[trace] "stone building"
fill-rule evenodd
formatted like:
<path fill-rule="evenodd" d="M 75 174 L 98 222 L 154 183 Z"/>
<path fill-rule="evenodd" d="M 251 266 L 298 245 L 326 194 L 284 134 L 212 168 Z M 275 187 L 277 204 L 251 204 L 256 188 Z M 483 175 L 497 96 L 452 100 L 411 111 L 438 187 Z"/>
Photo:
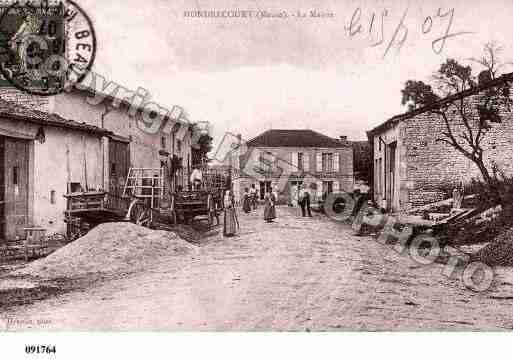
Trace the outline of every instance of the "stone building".
<path fill-rule="evenodd" d="M 481 175 L 476 165 L 447 143 L 440 141 L 446 128 L 445 122 L 437 115 L 430 112 L 431 106 L 421 108 L 395 116 L 367 132 L 371 148 L 373 168 L 373 189 L 374 199 L 379 206 L 390 211 L 403 211 L 447 198 L 457 184 L 475 179 L 480 180 Z M 513 174 L 513 114 L 507 108 L 501 108 L 502 123 L 495 124 L 486 135 L 483 142 L 485 164 L 491 169 L 491 160 L 507 175 Z M 437 104 L 463 100 L 474 109 L 484 90 L 492 87 L 513 81 L 513 74 L 507 74 L 487 83 L 443 99 Z M 450 111 L 448 117 L 457 138 L 463 129 L 463 124 L 456 111 Z"/>
<path fill-rule="evenodd" d="M 235 197 L 240 200 L 244 190 L 254 184 L 259 192 L 260 199 L 263 199 L 265 192 L 272 187 L 278 187 L 278 202 L 282 204 L 291 203 L 297 185 L 308 186 L 313 189 L 313 196 L 320 198 L 324 192 L 353 191 L 353 152 L 351 144 L 344 139 L 335 139 L 311 130 L 284 130 L 274 129 L 265 132 L 245 143 L 239 143 L 235 150 L 229 156 L 230 165 L 232 172 Z"/>

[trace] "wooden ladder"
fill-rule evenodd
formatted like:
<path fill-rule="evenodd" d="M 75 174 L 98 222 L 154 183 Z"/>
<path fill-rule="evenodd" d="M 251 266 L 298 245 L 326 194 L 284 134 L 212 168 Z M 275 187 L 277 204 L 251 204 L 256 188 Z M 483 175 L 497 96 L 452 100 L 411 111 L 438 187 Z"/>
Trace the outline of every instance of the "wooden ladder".
<path fill-rule="evenodd" d="M 156 204 L 156 199 L 162 200 L 164 196 L 165 186 L 165 172 L 164 168 L 129 168 L 128 174 L 123 191 L 123 197 L 128 197 L 132 196 L 137 198 L 146 199 L 150 199 L 151 208 L 154 208 Z"/>

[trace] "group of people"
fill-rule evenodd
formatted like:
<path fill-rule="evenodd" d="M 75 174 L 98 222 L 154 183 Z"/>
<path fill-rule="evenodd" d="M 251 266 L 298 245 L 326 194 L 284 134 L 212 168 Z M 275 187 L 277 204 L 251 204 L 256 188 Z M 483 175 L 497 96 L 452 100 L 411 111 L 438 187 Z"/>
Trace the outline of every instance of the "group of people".
<path fill-rule="evenodd" d="M 312 198 L 308 187 L 299 185 L 299 186 L 295 187 L 293 192 L 292 201 L 291 205 L 294 206 L 299 205 L 302 213 L 302 217 L 306 217 L 308 214 L 308 217 L 312 217 L 311 208 L 311 202 Z"/>
<path fill-rule="evenodd" d="M 224 201 L 224 206 L 225 210 L 224 217 L 224 221 L 223 236 L 230 237 L 235 235 L 239 226 L 235 205 L 235 200 L 233 191 L 230 189 L 225 192 Z M 276 216 L 277 191 L 270 188 L 264 196 L 264 220 L 268 223 L 273 222 Z M 250 188 L 245 188 L 242 200 L 242 208 L 245 213 L 249 213 L 258 208 L 258 192 L 253 184 Z"/>
<path fill-rule="evenodd" d="M 276 187 L 269 187 L 267 191 L 264 196 L 264 220 L 269 223 L 273 221 L 276 217 L 276 205 L 278 196 Z M 249 213 L 253 210 L 256 210 L 258 206 L 258 191 L 253 183 L 250 188 L 245 188 L 242 199 L 242 208 L 245 213 Z"/>
<path fill-rule="evenodd" d="M 245 188 L 242 200 L 242 204 L 243 210 L 246 213 L 250 213 L 252 209 L 253 210 L 256 210 L 258 205 L 258 192 L 254 184 L 252 184 L 250 189 L 246 188 Z"/>

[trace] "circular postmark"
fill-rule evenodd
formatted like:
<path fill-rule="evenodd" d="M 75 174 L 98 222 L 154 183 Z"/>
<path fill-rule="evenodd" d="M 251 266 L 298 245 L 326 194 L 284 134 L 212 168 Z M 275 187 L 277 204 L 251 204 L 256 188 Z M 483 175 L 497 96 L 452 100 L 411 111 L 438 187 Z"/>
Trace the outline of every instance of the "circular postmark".
<path fill-rule="evenodd" d="M 82 81 L 90 70 L 94 62 L 96 51 L 96 36 L 91 21 L 85 12 L 74 2 L 70 0 L 52 1 L 48 0 L 32 1 L 25 1 L 21 0 L 1 5 L 2 14 L 0 18 L 0 70 L 5 80 L 15 87 L 25 92 L 36 95 L 47 96 L 56 95 Z"/>

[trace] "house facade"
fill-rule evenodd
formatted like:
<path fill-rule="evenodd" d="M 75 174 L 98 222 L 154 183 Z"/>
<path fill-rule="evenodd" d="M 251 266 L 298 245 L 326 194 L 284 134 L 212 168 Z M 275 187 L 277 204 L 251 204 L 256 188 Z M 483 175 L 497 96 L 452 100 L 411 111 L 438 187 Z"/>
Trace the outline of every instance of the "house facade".
<path fill-rule="evenodd" d="M 240 143 L 229 157 L 232 174 L 235 197 L 240 201 L 245 189 L 255 185 L 261 200 L 270 188 L 278 188 L 278 204 L 291 204 L 294 192 L 299 185 L 314 189 L 314 196 L 319 198 L 325 193 L 344 191 L 352 191 L 353 183 L 353 154 L 351 144 L 344 140 L 332 138 L 311 130 L 269 130 L 245 143 Z"/>
<path fill-rule="evenodd" d="M 79 184 L 90 190 L 102 190 L 104 179 L 102 170 L 103 152 L 102 147 L 103 139 L 110 133 L 98 127 L 67 120 L 59 116 L 25 108 L 17 104 L 0 100 L 0 246 L 20 238 L 24 238 L 24 228 L 38 226 L 50 232 L 65 233 L 64 212 L 66 208 L 65 196 L 71 183 Z"/>
<path fill-rule="evenodd" d="M 141 127 L 143 112 L 139 107 L 133 115 L 128 112 L 127 104 L 122 102 L 117 106 L 113 103 L 116 99 L 107 97 L 102 103 L 93 105 L 87 101 L 91 92 L 75 90 L 50 97 L 33 96 L 11 88 L 1 88 L 0 93 L 0 194 L 3 200 L 0 206 L 0 245 L 24 236 L 23 227 L 38 227 L 46 229 L 47 233 L 65 233 L 66 229 L 64 214 L 67 205 L 65 194 L 77 191 L 106 191 L 116 194 L 121 194 L 130 167 L 151 168 L 174 167 L 172 185 L 187 188 L 191 164 L 192 134 L 189 124 L 166 117 L 158 120 L 163 124 L 157 133 L 146 131 Z"/>
<path fill-rule="evenodd" d="M 171 118 L 169 114 L 161 114 L 157 113 L 153 116 L 148 116 L 141 107 L 132 112 L 130 104 L 125 101 L 105 95 L 103 101 L 93 104 L 88 100 L 95 96 L 95 92 L 84 90 L 74 90 L 73 92 L 63 93 L 53 97 L 50 111 L 57 114 L 106 129 L 113 134 L 106 143 L 104 150 L 109 173 L 109 183 L 105 183 L 105 190 L 119 192 L 119 188 L 123 186 L 129 168 L 157 168 L 165 166 L 169 168 L 174 167 L 172 185 L 187 188 L 192 164 L 192 136 L 191 125 L 180 120 L 180 112 L 175 118 Z M 152 117 L 159 125 L 159 131 L 146 131 L 143 116 Z"/>
<path fill-rule="evenodd" d="M 472 179 L 481 180 L 480 172 L 475 164 L 450 145 L 440 140 L 446 130 L 445 122 L 437 115 L 430 112 L 430 108 L 421 108 L 391 118 L 367 133 L 371 148 L 373 169 L 373 194 L 375 202 L 384 209 L 394 212 L 400 212 L 448 198 L 453 188 L 458 184 L 468 182 Z M 501 124 L 494 124 L 486 135 L 482 144 L 485 164 L 491 169 L 492 160 L 505 175 L 513 175 L 513 114 L 505 108 L 500 109 L 503 120 Z M 474 108 L 485 90 L 491 86 L 496 86 L 512 80 L 511 74 L 499 78 L 489 83 L 461 93 L 450 96 L 441 101 L 450 102 L 463 99 Z M 462 134 L 463 124 L 458 127 L 454 124 L 462 123 L 457 113 L 450 112 L 449 117 L 456 137 Z"/>

